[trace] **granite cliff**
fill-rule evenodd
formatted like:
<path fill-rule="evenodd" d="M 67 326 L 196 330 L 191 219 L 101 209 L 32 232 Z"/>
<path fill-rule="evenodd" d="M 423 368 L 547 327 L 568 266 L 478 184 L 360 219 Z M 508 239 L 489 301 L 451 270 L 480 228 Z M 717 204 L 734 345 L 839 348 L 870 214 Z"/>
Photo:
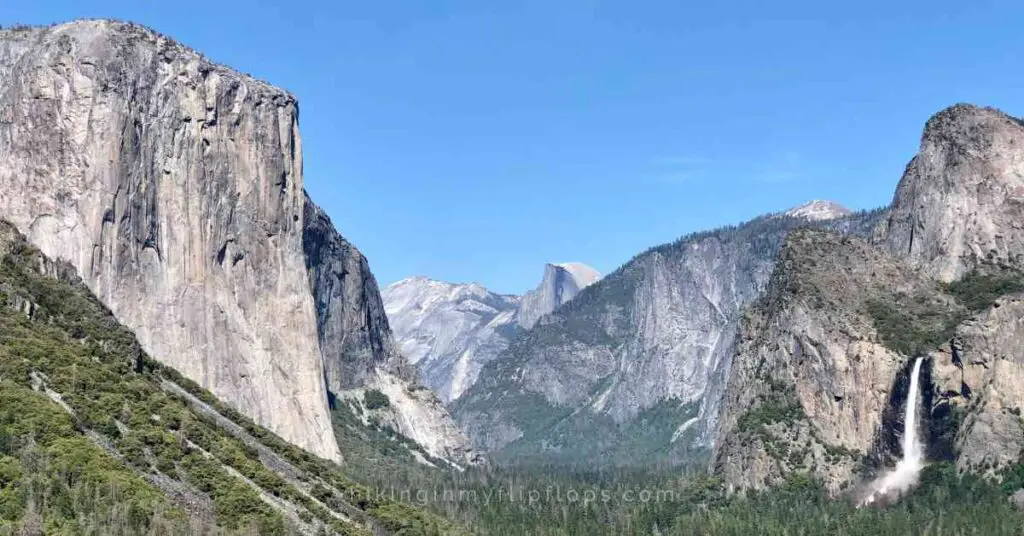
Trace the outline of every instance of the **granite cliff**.
<path fill-rule="evenodd" d="M 611 274 L 580 292 L 575 298 L 516 337 L 504 354 L 483 367 L 478 382 L 453 405 L 453 412 L 479 447 L 513 457 L 572 462 L 584 454 L 612 462 L 685 461 L 708 445 L 731 360 L 733 339 L 743 307 L 760 296 L 767 283 L 783 240 L 791 230 L 806 226 L 820 226 L 863 235 L 870 234 L 880 213 L 852 213 L 828 203 L 814 202 L 786 213 L 768 214 L 743 224 L 695 234 L 642 253 Z"/>
<path fill-rule="evenodd" d="M 821 477 L 833 492 L 890 462 L 906 423 L 899 422 L 900 409 L 906 402 L 908 368 L 915 357 L 927 357 L 923 373 L 923 427 L 929 460 L 956 460 L 958 467 L 994 474 L 1020 461 L 1024 450 L 1024 421 L 1020 419 L 1024 370 L 1019 354 L 1021 301 L 1024 288 L 1020 250 L 1020 214 L 1024 184 L 1019 168 L 1024 152 L 1024 128 L 1019 121 L 993 109 L 958 104 L 937 114 L 926 125 L 919 152 L 909 164 L 890 207 L 868 242 L 827 233 L 797 233 L 789 237 L 766 294 L 746 314 L 728 382 L 711 465 L 732 489 L 761 488 L 778 484 L 792 473 L 807 471 Z"/>
<path fill-rule="evenodd" d="M 394 348 L 377 289 L 364 258 L 342 238 L 304 193 L 297 102 L 289 93 L 212 62 L 172 40 L 135 24 L 89 19 L 43 28 L 15 28 L 0 33 L 0 212 L 49 257 L 70 261 L 87 285 L 137 337 L 148 354 L 183 373 L 255 421 L 321 457 L 341 460 L 330 417 L 327 393 L 381 382 L 382 374 L 415 391 L 416 375 Z M 411 407 L 430 406 L 417 414 L 432 429 L 455 430 L 450 419 L 429 396 L 409 395 Z M 430 437 L 439 455 L 466 441 L 454 432 L 449 438 Z M 417 437 L 417 430 L 407 426 L 401 430 Z"/>
<path fill-rule="evenodd" d="M 456 284 L 432 280 L 424 277 L 412 277 L 395 283 L 384 290 L 383 296 L 388 317 L 404 354 L 419 370 L 424 382 L 448 402 L 458 399 L 476 380 L 482 367 L 502 353 L 520 330 L 531 327 L 541 317 L 557 309 L 601 277 L 595 270 L 581 263 L 546 264 L 541 284 L 523 296 L 503 295 L 492 292 L 478 284 Z"/>
<path fill-rule="evenodd" d="M 316 457 L 259 426 L 171 368 L 148 357 L 137 340 L 83 284 L 71 264 L 46 257 L 7 222 L 0 219 L 0 454 L 3 521 L 1 532 L 15 534 L 174 534 L 199 536 L 232 534 L 325 535 L 406 534 L 399 528 L 425 524 L 444 534 L 466 533 L 439 517 L 379 497 L 357 496 L 363 488 L 353 483 L 338 464 Z"/>

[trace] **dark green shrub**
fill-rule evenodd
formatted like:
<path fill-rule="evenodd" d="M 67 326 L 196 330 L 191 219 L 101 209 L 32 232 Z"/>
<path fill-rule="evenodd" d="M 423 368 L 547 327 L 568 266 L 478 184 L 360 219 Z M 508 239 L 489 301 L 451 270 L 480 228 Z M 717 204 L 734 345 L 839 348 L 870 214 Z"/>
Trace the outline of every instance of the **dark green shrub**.
<path fill-rule="evenodd" d="M 382 392 L 376 389 L 369 389 L 364 394 L 364 404 L 368 410 L 372 410 L 389 407 L 390 405 L 390 399 Z"/>

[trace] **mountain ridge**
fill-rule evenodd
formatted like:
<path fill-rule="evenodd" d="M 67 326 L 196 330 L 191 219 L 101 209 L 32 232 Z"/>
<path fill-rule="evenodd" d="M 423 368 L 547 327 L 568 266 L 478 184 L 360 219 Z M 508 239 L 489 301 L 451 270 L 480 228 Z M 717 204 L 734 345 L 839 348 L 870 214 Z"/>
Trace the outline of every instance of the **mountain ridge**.
<path fill-rule="evenodd" d="M 618 462 L 662 460 L 678 463 L 697 458 L 715 424 L 717 399 L 728 372 L 728 355 L 741 308 L 755 298 L 767 282 L 778 249 L 788 230 L 804 226 L 826 226 L 861 235 L 870 234 L 881 214 L 876 209 L 833 220 L 814 221 L 772 212 L 741 224 L 688 234 L 674 241 L 647 249 L 516 338 L 504 354 L 484 367 L 477 384 L 453 405 L 453 413 L 481 449 L 501 457 L 530 456 L 542 461 L 589 459 Z M 659 422 L 640 431 L 624 432 L 630 423 Z M 598 440 L 605 431 L 610 435 L 582 452 L 575 446 Z"/>
<path fill-rule="evenodd" d="M 0 151 L 11 156 L 0 163 L 0 187 L 20 194 L 0 196 L 0 211 L 49 257 L 69 260 L 86 284 L 138 337 L 146 351 L 285 438 L 325 458 L 341 461 L 330 410 L 335 391 L 397 385 L 391 419 L 402 431 L 436 447 L 435 455 L 474 459 L 437 399 L 416 388 L 416 374 L 396 350 L 366 258 L 343 239 L 304 191 L 297 100 L 289 93 L 210 61 L 194 51 L 140 25 L 93 19 L 39 28 L 0 29 Z M 415 426 L 401 412 L 412 411 L 434 431 Z"/>
<path fill-rule="evenodd" d="M 778 485 L 791 475 L 802 470 L 824 481 L 831 493 L 894 461 L 897 436 L 906 424 L 898 422 L 900 407 L 906 403 L 908 366 L 918 357 L 924 357 L 921 428 L 929 460 L 953 462 L 959 469 L 998 478 L 1024 459 L 1023 391 L 1024 367 L 1015 349 L 1023 337 L 1018 322 L 1024 291 L 1024 259 L 1019 252 L 1024 238 L 1019 225 L 1024 203 L 1019 154 L 1024 144 L 1024 125 L 995 109 L 959 104 L 938 112 L 926 123 L 919 151 L 905 170 L 889 207 L 869 240 L 849 241 L 830 234 L 792 235 L 773 277 L 774 290 L 753 307 L 735 356 L 710 467 L 732 490 L 761 489 Z"/>
<path fill-rule="evenodd" d="M 417 365 L 427 384 L 448 402 L 458 399 L 475 381 L 480 368 L 505 348 L 518 330 L 572 299 L 578 292 L 600 278 L 595 270 L 581 263 L 547 263 L 543 279 L 538 287 L 521 296 L 494 293 L 477 283 L 451 283 L 418 276 L 403 279 L 385 288 L 383 295 L 386 311 L 393 325 L 402 350 L 412 363 Z"/>

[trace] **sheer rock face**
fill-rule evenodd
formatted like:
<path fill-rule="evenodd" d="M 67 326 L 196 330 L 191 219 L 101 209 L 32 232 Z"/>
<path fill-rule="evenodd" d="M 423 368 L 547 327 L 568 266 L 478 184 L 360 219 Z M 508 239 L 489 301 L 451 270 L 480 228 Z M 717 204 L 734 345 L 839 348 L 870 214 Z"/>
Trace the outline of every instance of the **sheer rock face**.
<path fill-rule="evenodd" d="M 303 241 L 310 284 L 316 304 L 319 339 L 323 354 L 328 389 L 336 393 L 346 389 L 361 387 L 374 378 L 379 369 L 409 381 L 415 379 L 415 373 L 394 343 L 378 286 L 365 257 L 337 232 L 326 213 L 312 202 L 307 196 L 305 200 Z"/>
<path fill-rule="evenodd" d="M 416 370 L 399 350 L 393 338 L 379 288 L 365 257 L 336 231 L 328 216 L 307 197 L 305 203 L 304 249 L 309 279 L 316 305 L 316 314 L 328 388 L 335 396 L 360 398 L 367 389 L 376 389 L 387 395 L 391 403 L 388 409 L 380 411 L 379 419 L 421 445 L 432 455 L 462 465 L 479 463 L 480 458 L 470 447 L 469 439 L 458 428 L 435 393 L 419 385 L 419 377 Z"/>
<path fill-rule="evenodd" d="M 766 295 L 747 311 L 730 374 L 715 439 L 712 467 L 733 488 L 762 488 L 777 484 L 793 471 L 814 471 L 833 491 L 852 478 L 860 458 L 872 451 L 894 379 L 908 359 L 878 342 L 871 318 L 865 313 L 869 299 L 900 292 L 910 295 L 927 295 L 934 285 L 896 259 L 861 239 L 816 231 L 798 231 L 789 235 Z"/>
<path fill-rule="evenodd" d="M 523 296 L 516 315 L 516 319 L 519 325 L 528 329 L 534 325 L 543 316 L 550 313 L 573 298 L 583 289 L 599 280 L 600 276 L 597 271 L 583 264 L 577 263 L 565 263 L 563 264 L 547 264 L 541 284 L 536 288 Z"/>
<path fill-rule="evenodd" d="M 891 251 L 906 258 L 915 266 L 922 267 L 930 277 L 943 281 L 951 281 L 962 277 L 981 261 L 998 261 L 1024 268 L 1024 123 L 993 108 L 981 108 L 969 105 L 956 105 L 936 114 L 927 122 L 918 155 L 910 162 L 895 194 L 887 224 L 880 229 L 880 235 Z"/>
<path fill-rule="evenodd" d="M 941 286 L 975 272 L 1008 274 L 1021 268 L 1024 131 L 1018 121 L 995 110 L 957 104 L 929 120 L 919 154 L 909 163 L 886 219 L 875 229 L 874 244 L 823 234 L 792 234 L 767 295 L 751 310 L 734 357 L 711 464 L 732 488 L 759 488 L 775 484 L 794 471 L 813 471 L 834 490 L 855 477 L 853 460 L 868 453 L 876 458 L 887 440 L 902 432 L 903 423 L 885 419 L 902 413 L 906 400 L 904 378 L 914 357 L 927 356 L 923 386 L 923 425 L 930 454 L 954 456 L 961 470 L 995 471 L 1019 460 L 1024 449 L 1024 423 L 1020 416 L 1024 402 L 1024 363 L 1019 354 L 1024 335 L 1024 295 L 1007 293 L 985 310 L 971 312 Z M 874 328 L 908 313 L 913 315 L 913 329 L 954 336 L 908 356 L 895 351 Z M 869 309 L 870 300 L 886 298 L 894 311 L 888 320 Z M 943 431 L 943 423 L 955 423 L 960 414 L 962 425 Z M 772 412 L 779 404 L 793 411 Z M 909 334 L 905 325 L 897 335 Z"/>
<path fill-rule="evenodd" d="M 995 268 L 1018 270 L 1024 269 L 1024 122 L 995 109 L 959 104 L 939 112 L 927 122 L 918 155 L 911 161 L 896 191 L 888 221 L 877 230 L 878 238 L 892 251 L 933 279 L 945 282 L 957 280 L 977 269 L 986 273 Z M 955 340 L 932 353 L 937 400 L 949 397 L 949 402 L 965 416 L 953 446 L 959 468 L 977 470 L 987 463 L 996 469 L 1019 460 L 1024 447 L 1020 413 L 1024 406 L 1024 362 L 1019 354 L 1023 335 L 1020 316 L 1024 309 L 1019 293 L 1001 297 L 987 311 L 981 311 L 958 327 Z"/>
<path fill-rule="evenodd" d="M 0 211 L 49 257 L 69 260 L 89 287 L 137 336 L 149 354 L 181 371 L 270 430 L 322 457 L 340 459 L 329 418 L 315 309 L 303 261 L 303 185 L 297 102 L 287 93 L 208 61 L 192 51 L 141 27 L 109 21 L 82 21 L 48 28 L 0 31 Z"/>
<path fill-rule="evenodd" d="M 541 452 L 565 453 L 577 446 L 566 444 L 562 428 L 571 427 L 585 437 L 628 425 L 644 412 L 673 400 L 676 409 L 658 417 L 667 434 L 662 438 L 645 438 L 645 442 L 662 441 L 666 451 L 684 443 L 708 445 L 733 354 L 733 342 L 743 307 L 762 293 L 769 279 L 780 247 L 788 231 L 803 226 L 821 226 L 866 235 L 875 225 L 877 213 L 865 213 L 834 220 L 812 221 L 803 216 L 793 217 L 781 213 L 764 216 L 740 226 L 699 233 L 647 251 L 593 285 L 518 337 L 501 357 L 483 368 L 478 382 L 455 404 L 453 412 L 480 447 L 490 449 L 520 448 L 527 442 Z M 628 449 L 629 438 L 598 437 L 611 448 Z M 683 409 L 687 404 L 700 405 L 698 418 Z M 552 416 L 552 424 L 544 425 L 544 416 Z"/>
<path fill-rule="evenodd" d="M 1012 294 L 1000 298 L 989 308 L 962 324 L 958 329 L 954 342 L 932 353 L 934 390 L 940 402 L 945 399 L 965 416 L 955 442 L 958 469 L 984 472 L 988 468 L 998 470 L 1018 462 L 1024 455 L 1024 421 L 1021 416 L 1024 409 L 1024 355 L 1020 352 L 1024 345 L 1024 294 Z"/>
<path fill-rule="evenodd" d="M 721 354 L 718 348 L 727 346 L 728 317 L 749 294 L 755 294 L 770 274 L 771 252 L 761 261 L 739 269 L 739 238 L 712 235 L 670 248 L 661 248 L 639 257 L 578 296 L 565 307 L 544 318 L 530 330 L 517 337 L 505 355 L 484 369 L 479 382 L 461 399 L 455 413 L 481 447 L 494 450 L 518 440 L 557 444 L 544 430 L 539 438 L 523 437 L 532 425 L 533 414 L 518 415 L 520 407 L 531 407 L 536 396 L 554 408 L 565 408 L 580 415 L 601 414 L 623 424 L 663 399 L 675 397 L 688 402 L 699 401 Z"/>

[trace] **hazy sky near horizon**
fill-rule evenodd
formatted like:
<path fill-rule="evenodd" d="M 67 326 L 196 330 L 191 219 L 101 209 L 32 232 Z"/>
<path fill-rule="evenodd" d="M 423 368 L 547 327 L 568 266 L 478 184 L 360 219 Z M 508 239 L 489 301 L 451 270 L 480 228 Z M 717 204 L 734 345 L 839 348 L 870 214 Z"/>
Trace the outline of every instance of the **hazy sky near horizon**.
<path fill-rule="evenodd" d="M 499 292 L 520 293 L 538 283 L 545 262 L 581 261 L 607 273 L 640 251 L 692 231 L 738 222 L 822 197 L 856 209 L 886 205 L 930 115 L 962 100 L 1024 114 L 1024 73 L 1019 58 L 1024 46 L 1024 2 L 868 1 L 843 3 L 811 1 L 636 2 L 587 0 L 330 2 L 322 0 L 258 1 L 0 0 L 0 24 L 42 24 L 84 17 L 112 17 L 146 24 L 221 62 L 290 90 L 300 99 L 306 185 L 312 197 L 326 209 L 341 232 L 366 254 L 382 286 L 412 274 L 453 281 L 477 281 Z"/>

